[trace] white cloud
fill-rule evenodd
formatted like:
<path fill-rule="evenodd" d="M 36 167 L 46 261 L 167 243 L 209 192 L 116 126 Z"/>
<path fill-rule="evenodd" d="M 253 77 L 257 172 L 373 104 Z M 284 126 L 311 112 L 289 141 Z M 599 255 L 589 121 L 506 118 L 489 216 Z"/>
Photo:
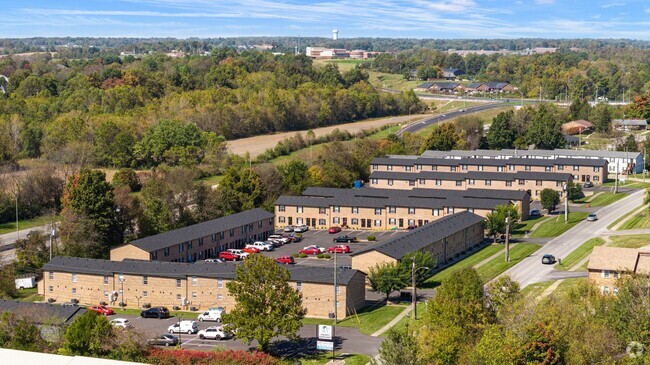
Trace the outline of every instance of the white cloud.
<path fill-rule="evenodd" d="M 535 3 L 541 5 L 550 5 L 555 3 L 555 0 L 535 0 Z"/>
<path fill-rule="evenodd" d="M 601 8 L 605 8 L 616 7 L 624 6 L 627 4 L 623 2 L 615 2 L 613 3 L 608 3 L 600 5 Z"/>

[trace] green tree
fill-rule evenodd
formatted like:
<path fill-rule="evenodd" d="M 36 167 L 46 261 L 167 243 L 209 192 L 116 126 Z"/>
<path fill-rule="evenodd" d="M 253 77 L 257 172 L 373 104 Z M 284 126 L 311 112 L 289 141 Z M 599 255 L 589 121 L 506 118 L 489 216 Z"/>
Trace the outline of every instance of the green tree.
<path fill-rule="evenodd" d="M 0 268 L 0 299 L 10 299 L 16 296 L 17 292 L 15 285 L 15 269 L 14 265 L 5 265 Z"/>
<path fill-rule="evenodd" d="M 173 192 L 163 179 L 155 177 L 147 182 L 142 190 L 142 223 L 140 228 L 141 234 L 145 236 L 165 232 L 175 228 L 176 225 L 173 212 Z"/>
<path fill-rule="evenodd" d="M 599 132 L 606 133 L 610 133 L 612 125 L 612 114 L 611 107 L 603 103 L 599 103 L 591 110 L 589 115 L 589 119 L 594 125 L 595 130 Z"/>
<path fill-rule="evenodd" d="M 649 334 L 650 326 L 650 316 L 646 315 L 650 312 L 650 280 L 647 276 L 641 275 L 633 275 L 629 276 L 623 276 L 617 281 L 618 293 L 616 297 L 611 303 L 607 311 L 607 320 L 617 332 L 622 340 L 626 343 L 633 341 L 640 342 L 646 349 L 650 347 L 650 338 Z"/>
<path fill-rule="evenodd" d="M 562 120 L 555 108 L 545 104 L 543 104 L 533 111 L 531 121 L 526 134 L 526 140 L 528 144 L 533 144 L 539 149 L 553 149 L 563 147 L 566 143 L 561 131 Z"/>
<path fill-rule="evenodd" d="M 543 322 L 538 322 L 534 323 L 528 323 L 526 330 L 527 341 L 520 347 L 520 360 L 527 364 L 546 364 L 551 365 L 560 364 L 564 364 L 557 334 L 554 328 Z"/>
<path fill-rule="evenodd" d="M 567 192 L 568 198 L 572 202 L 584 196 L 582 189 L 582 185 L 573 181 L 569 181 L 567 188 Z"/>
<path fill-rule="evenodd" d="M 26 351 L 43 352 L 47 350 L 47 343 L 41 336 L 41 329 L 34 324 L 33 317 L 8 311 L 0 313 L 0 347 L 5 348 Z"/>
<path fill-rule="evenodd" d="M 83 315 L 75 319 L 65 332 L 63 344 L 59 350 L 59 354 L 71 356 L 79 356 L 102 357 L 109 353 L 111 349 L 110 343 L 107 339 L 113 338 L 113 329 L 106 317 L 91 311 L 87 311 Z"/>
<path fill-rule="evenodd" d="M 232 166 L 226 170 L 223 178 L 220 183 L 218 191 L 220 198 L 221 210 L 226 214 L 231 214 L 255 208 L 262 205 L 264 198 L 264 192 L 260 177 L 253 169 L 240 166 Z"/>
<path fill-rule="evenodd" d="M 560 196 L 558 192 L 549 188 L 547 188 L 542 190 L 540 194 L 541 204 L 543 208 L 547 210 L 549 214 L 553 212 L 556 208 L 556 207 L 560 202 Z"/>
<path fill-rule="evenodd" d="M 507 205 L 499 205 L 495 207 L 494 211 L 487 214 L 486 217 L 486 228 L 488 236 L 493 236 L 495 244 L 497 241 L 497 236 L 505 234 L 507 226 L 505 221 L 507 217 L 511 228 L 519 221 L 520 217 L 519 212 L 517 207 L 511 204 Z"/>
<path fill-rule="evenodd" d="M 111 184 L 114 188 L 122 186 L 128 187 L 132 192 L 136 192 L 140 191 L 141 187 L 140 181 L 136 173 L 133 169 L 129 168 L 122 168 L 117 171 L 113 177 Z"/>
<path fill-rule="evenodd" d="M 26 238 L 15 241 L 17 262 L 18 266 L 23 269 L 28 269 L 32 270 L 39 269 L 46 263 L 49 261 L 49 255 L 48 236 L 43 234 L 39 231 L 33 231 L 28 234 Z"/>
<path fill-rule="evenodd" d="M 503 309 L 508 310 L 510 304 L 511 304 L 520 298 L 520 287 L 519 283 L 513 280 L 507 275 L 503 275 L 488 284 L 487 289 L 487 295 L 489 306 L 496 314 Z"/>
<path fill-rule="evenodd" d="M 410 271 L 405 270 L 403 266 L 395 262 L 386 262 L 384 263 L 380 263 L 370 268 L 367 277 L 373 291 L 385 294 L 387 301 L 392 292 L 399 290 L 409 285 L 410 279 Z"/>
<path fill-rule="evenodd" d="M 413 267 L 413 263 L 415 260 L 416 276 L 416 285 L 421 286 L 425 281 L 431 277 L 436 266 L 436 260 L 432 256 L 430 252 L 420 251 L 414 251 L 404 256 L 399 262 L 402 271 L 406 273 L 412 273 Z"/>
<path fill-rule="evenodd" d="M 580 98 L 575 98 L 572 102 L 569 108 L 570 116 L 571 120 L 589 120 L 589 116 L 591 108 L 588 100 Z"/>
<path fill-rule="evenodd" d="M 443 123 L 432 130 L 432 131 L 425 139 L 420 149 L 420 154 L 427 150 L 451 151 L 462 146 L 463 142 L 459 135 L 456 133 L 454 125 L 450 123 Z"/>
<path fill-rule="evenodd" d="M 227 283 L 226 286 L 236 302 L 235 307 L 228 313 L 224 314 L 222 319 L 228 328 L 237 330 L 236 337 L 249 343 L 253 340 L 257 340 L 259 349 L 267 352 L 271 339 L 281 335 L 291 339 L 296 339 L 306 311 L 302 306 L 302 293 L 289 285 L 290 272 L 276 263 L 273 259 L 262 255 L 253 255 L 241 265 L 237 265 L 235 279 Z"/>
<path fill-rule="evenodd" d="M 381 364 L 388 365 L 417 365 L 425 363 L 419 357 L 419 348 L 414 330 L 407 324 L 403 327 L 392 327 L 387 333 L 379 348 L 379 357 Z"/>
<path fill-rule="evenodd" d="M 199 151 L 206 143 L 208 138 L 207 134 L 203 132 L 194 124 L 186 124 L 180 121 L 174 120 L 161 120 L 160 122 L 148 128 L 145 132 L 142 138 L 134 147 L 134 153 L 141 162 L 146 165 L 159 164 L 163 161 L 167 152 L 169 157 L 178 156 L 178 158 L 186 158 L 192 154 L 196 154 L 198 159 Z"/>
<path fill-rule="evenodd" d="M 301 195 L 306 188 L 312 185 L 308 171 L 308 167 L 307 164 L 300 160 L 293 160 L 285 164 L 279 166 L 278 170 L 282 177 L 285 189 L 287 190 L 289 195 Z"/>
<path fill-rule="evenodd" d="M 623 143 L 616 146 L 616 149 L 619 151 L 638 152 L 638 147 L 634 134 L 629 134 L 626 138 Z"/>
<path fill-rule="evenodd" d="M 514 141 L 516 137 L 516 131 L 512 128 L 511 123 L 514 114 L 513 111 L 500 112 L 494 119 L 486 135 L 487 142 L 490 149 L 495 150 L 513 148 Z"/>

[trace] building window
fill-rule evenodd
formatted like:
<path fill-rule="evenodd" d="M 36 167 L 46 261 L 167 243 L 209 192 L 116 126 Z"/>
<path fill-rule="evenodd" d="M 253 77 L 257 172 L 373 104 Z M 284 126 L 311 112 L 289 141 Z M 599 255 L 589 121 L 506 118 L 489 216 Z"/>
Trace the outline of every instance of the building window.
<path fill-rule="evenodd" d="M 599 172 L 600 171 L 600 167 L 596 166 L 593 168 L 594 173 L 595 172 Z"/>
<path fill-rule="evenodd" d="M 319 214 L 326 214 L 326 208 L 319 208 Z"/>
<path fill-rule="evenodd" d="M 371 179 L 371 184 L 375 185 L 378 184 L 378 179 L 374 178 Z"/>
<path fill-rule="evenodd" d="M 143 276 L 143 285 L 148 285 L 148 276 Z"/>
<path fill-rule="evenodd" d="M 198 280 L 197 276 L 192 276 L 191 278 L 192 286 L 197 286 L 198 284 Z"/>
<path fill-rule="evenodd" d="M 182 279 L 176 279 L 176 286 L 177 288 L 181 288 L 182 286 Z"/>
<path fill-rule="evenodd" d="M 479 165 L 477 166 L 478 170 L 479 171 L 483 171 L 484 168 L 483 165 Z"/>
<path fill-rule="evenodd" d="M 374 164 L 372 166 L 373 170 L 377 170 L 378 169 L 378 165 Z"/>
<path fill-rule="evenodd" d="M 76 294 L 77 292 L 76 288 L 72 288 L 71 292 L 73 293 L 71 294 Z"/>
<path fill-rule="evenodd" d="M 469 179 L 468 182 L 469 185 L 475 185 L 475 179 Z"/>
<path fill-rule="evenodd" d="M 217 293 L 217 300 L 223 300 L 223 296 L 220 292 L 218 295 Z"/>
<path fill-rule="evenodd" d="M 392 179 L 388 179 L 387 182 L 389 186 L 392 186 L 393 184 L 393 180 Z"/>
<path fill-rule="evenodd" d="M 545 172 L 551 172 L 551 167 L 549 166 L 545 166 Z"/>
<path fill-rule="evenodd" d="M 167 247 L 168 248 L 164 248 L 164 255 L 165 257 L 169 256 L 170 252 L 169 248 Z"/>
<path fill-rule="evenodd" d="M 55 272 L 51 271 L 49 273 L 49 279 L 52 280 L 54 279 L 54 273 Z"/>
<path fill-rule="evenodd" d="M 389 225 L 395 225 L 396 223 L 396 218 L 389 218 Z"/>
<path fill-rule="evenodd" d="M 422 165 L 421 164 L 417 164 L 416 166 L 416 170 L 422 170 Z"/>
<path fill-rule="evenodd" d="M 437 186 L 441 186 L 442 184 L 442 180 L 438 179 L 433 180 L 435 181 L 435 185 Z"/>
<path fill-rule="evenodd" d="M 303 207 L 301 206 L 297 206 L 296 209 L 297 213 L 303 213 Z"/>
<path fill-rule="evenodd" d="M 431 170 L 433 171 L 437 171 L 437 166 L 431 166 Z"/>
<path fill-rule="evenodd" d="M 409 172 L 412 171 L 412 166 L 405 166 L 405 171 Z"/>
<path fill-rule="evenodd" d="M 190 248 L 191 250 L 193 246 L 193 242 L 192 241 L 188 241 L 187 246 L 188 244 L 188 251 Z"/>
<path fill-rule="evenodd" d="M 340 295 L 340 285 L 337 285 L 336 288 L 336 294 L 339 295 Z M 340 303 L 337 303 L 337 307 L 338 305 Z"/>
<path fill-rule="evenodd" d="M 542 181 L 540 180 L 536 180 L 536 186 L 542 186 Z"/>
<path fill-rule="evenodd" d="M 617 287 L 613 287 L 612 293 L 615 295 L 617 295 L 619 291 Z"/>
<path fill-rule="evenodd" d="M 491 186 L 491 180 L 485 180 L 485 185 L 487 186 Z"/>
<path fill-rule="evenodd" d="M 279 216 L 278 218 L 278 222 L 280 223 L 284 223 L 285 221 L 285 217 L 283 216 Z"/>
<path fill-rule="evenodd" d="M 143 297 L 147 297 L 148 295 L 148 291 L 143 291 L 142 294 Z"/>
<path fill-rule="evenodd" d="M 515 166 L 513 165 L 508 165 L 508 169 L 509 171 L 513 171 L 515 170 Z"/>
<path fill-rule="evenodd" d="M 183 252 L 184 250 L 184 244 L 182 243 L 178 245 L 178 250 L 179 252 Z"/>
<path fill-rule="evenodd" d="M 409 186 L 415 186 L 416 183 L 415 180 L 409 180 Z"/>
<path fill-rule="evenodd" d="M 461 164 L 461 168 L 463 171 L 467 171 L 468 169 L 468 165 L 463 164 L 462 166 Z"/>
<path fill-rule="evenodd" d="M 564 184 L 560 181 L 556 181 L 556 187 L 562 187 L 563 185 Z"/>
<path fill-rule="evenodd" d="M 447 210 L 447 214 L 453 214 L 454 212 L 454 208 L 452 207 L 448 207 Z"/>
<path fill-rule="evenodd" d="M 531 171 L 531 166 L 529 165 L 525 165 L 525 171 Z"/>
<path fill-rule="evenodd" d="M 464 184 L 463 183 L 462 181 L 456 181 L 455 184 L 455 186 L 460 187 Z"/>
<path fill-rule="evenodd" d="M 574 165 L 573 167 L 573 171 L 579 171 L 579 166 L 578 165 Z"/>
<path fill-rule="evenodd" d="M 614 278 L 619 278 L 620 276 L 619 277 L 619 272 L 617 271 L 615 271 L 612 273 Z"/>
<path fill-rule="evenodd" d="M 432 209 L 432 215 L 435 216 L 439 216 L 440 214 L 440 210 L 439 208 L 436 208 Z"/>
<path fill-rule="evenodd" d="M 388 207 L 389 213 L 396 213 L 396 207 L 394 206 L 390 206 Z"/>
<path fill-rule="evenodd" d="M 283 212 L 284 212 L 286 208 L 285 209 L 285 205 L 279 205 L 278 207 L 278 211 Z"/>
<path fill-rule="evenodd" d="M 338 217 L 334 217 L 332 220 L 333 224 L 339 224 L 340 222 L 340 218 Z"/>
<path fill-rule="evenodd" d="M 356 218 L 352 218 L 351 220 L 351 224 L 354 225 L 358 225 L 358 219 Z"/>
<path fill-rule="evenodd" d="M 564 166 L 562 165 L 557 165 L 557 169 L 558 171 L 562 171 L 564 170 Z"/>
<path fill-rule="evenodd" d="M 297 281 L 296 284 L 296 290 L 298 291 L 302 291 L 302 288 L 301 281 Z"/>
<path fill-rule="evenodd" d="M 609 292 L 609 288 L 608 286 L 604 286 L 603 288 L 603 292 L 604 294 L 608 294 Z"/>
<path fill-rule="evenodd" d="M 604 270 L 602 273 L 602 277 L 605 278 L 609 278 L 610 274 L 610 271 L 608 270 Z"/>
<path fill-rule="evenodd" d="M 411 207 L 409 207 L 408 210 L 408 214 L 415 214 L 415 208 Z"/>
<path fill-rule="evenodd" d="M 455 172 L 457 171 L 457 167 L 455 166 L 451 166 L 450 169 L 451 172 Z"/>
<path fill-rule="evenodd" d="M 474 213 L 474 209 L 472 208 L 467 208 L 467 211 L 473 213 Z"/>
<path fill-rule="evenodd" d="M 421 185 L 425 185 L 426 180 L 422 178 L 420 178 L 419 180 L 418 178 L 418 183 Z"/>
<path fill-rule="evenodd" d="M 103 283 L 104 285 L 108 285 L 109 283 L 109 278 L 108 276 L 104 276 L 103 279 Z"/>
<path fill-rule="evenodd" d="M 49 292 L 53 292 L 53 286 L 49 286 L 48 289 Z"/>
<path fill-rule="evenodd" d="M 374 226 L 377 227 L 381 227 L 381 220 L 375 220 L 374 222 Z"/>
<path fill-rule="evenodd" d="M 223 288 L 223 279 L 217 279 L 217 288 Z"/>
<path fill-rule="evenodd" d="M 235 229 L 230 229 L 229 233 L 230 237 L 234 237 L 235 233 Z"/>
<path fill-rule="evenodd" d="M 296 219 L 296 223 L 299 225 L 303 225 L 303 218 L 299 217 Z"/>
<path fill-rule="evenodd" d="M 503 172 L 503 166 L 497 166 L 497 172 Z"/>
<path fill-rule="evenodd" d="M 599 181 L 599 176 L 594 175 L 593 177 L 593 181 Z"/>
<path fill-rule="evenodd" d="M 71 279 L 72 283 L 76 283 L 77 281 L 77 274 L 73 274 L 75 273 L 71 274 Z"/>
<path fill-rule="evenodd" d="M 411 226 L 415 226 L 415 220 L 413 219 L 409 219 L 408 221 L 408 225 Z"/>
<path fill-rule="evenodd" d="M 321 226 L 325 226 L 326 224 L 326 219 L 319 219 L 319 225 Z"/>
<path fill-rule="evenodd" d="M 512 181 L 506 181 L 506 187 L 511 187 L 512 185 Z"/>
<path fill-rule="evenodd" d="M 393 166 L 391 165 L 387 165 L 386 167 L 387 171 L 391 171 L 393 170 Z"/>
<path fill-rule="evenodd" d="M 375 215 L 381 215 L 382 213 L 382 209 L 380 208 L 375 208 Z"/>
<path fill-rule="evenodd" d="M 182 299 L 182 295 L 181 294 L 177 294 L 176 296 L 176 300 L 180 301 Z"/>
<path fill-rule="evenodd" d="M 519 185 L 525 185 L 526 181 L 525 179 L 519 179 Z"/>
<path fill-rule="evenodd" d="M 197 298 L 197 292 L 192 292 L 192 298 Z"/>
<path fill-rule="evenodd" d="M 357 214 L 358 212 L 358 207 L 353 207 L 352 206 L 351 211 L 353 214 Z"/>
<path fill-rule="evenodd" d="M 339 213 L 340 211 L 340 206 L 333 206 L 333 212 L 335 213 Z"/>

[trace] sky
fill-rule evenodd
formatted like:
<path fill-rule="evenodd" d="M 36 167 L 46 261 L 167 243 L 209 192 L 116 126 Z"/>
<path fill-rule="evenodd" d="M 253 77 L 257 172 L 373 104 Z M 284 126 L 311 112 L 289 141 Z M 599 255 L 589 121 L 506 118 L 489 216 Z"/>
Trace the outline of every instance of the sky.
<path fill-rule="evenodd" d="M 60 36 L 119 37 L 153 37 L 198 38 L 248 36 L 308 36 L 331 37 L 333 28 L 339 30 L 339 38 L 366 37 L 459 39 L 458 38 L 620 38 L 650 40 L 650 0 L 401 0 L 391 1 L 365 0 L 121 0 L 0 0 L 0 38 L 11 37 Z"/>

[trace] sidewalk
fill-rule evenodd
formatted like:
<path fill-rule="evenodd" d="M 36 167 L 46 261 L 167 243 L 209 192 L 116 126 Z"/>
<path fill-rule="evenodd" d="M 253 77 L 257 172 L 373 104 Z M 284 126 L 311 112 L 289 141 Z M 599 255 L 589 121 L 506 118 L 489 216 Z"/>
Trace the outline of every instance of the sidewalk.
<path fill-rule="evenodd" d="M 376 333 L 371 334 L 372 337 L 377 337 L 387 331 L 394 326 L 403 318 L 412 311 L 413 307 L 414 306 L 410 305 L 391 321 L 383 327 L 375 332 Z"/>

